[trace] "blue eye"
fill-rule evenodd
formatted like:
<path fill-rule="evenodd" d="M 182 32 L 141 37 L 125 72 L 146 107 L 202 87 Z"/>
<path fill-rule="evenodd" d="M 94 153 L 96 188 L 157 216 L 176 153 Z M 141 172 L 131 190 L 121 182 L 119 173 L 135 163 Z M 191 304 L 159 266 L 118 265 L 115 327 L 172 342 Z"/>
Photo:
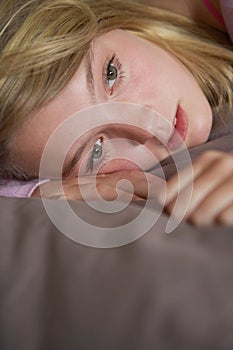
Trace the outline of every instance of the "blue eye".
<path fill-rule="evenodd" d="M 102 147 L 103 139 L 101 138 L 99 138 L 95 143 L 93 147 L 89 159 L 88 157 L 87 167 L 87 171 L 91 171 L 92 172 L 95 166 L 96 165 L 98 164 L 102 157 L 103 153 L 103 145 Z"/>
<path fill-rule="evenodd" d="M 104 80 L 104 82 L 107 87 L 109 93 L 111 96 L 113 92 L 113 88 L 115 89 L 116 86 L 120 86 L 118 85 L 124 80 L 125 76 L 124 72 L 122 70 L 122 65 L 120 61 L 118 56 L 115 53 L 110 60 L 109 60 L 105 66 L 103 74 Z"/>
<path fill-rule="evenodd" d="M 102 140 L 99 138 L 96 142 L 93 147 L 92 154 L 92 158 L 93 160 L 97 160 L 101 158 L 103 152 L 102 147 Z"/>
<path fill-rule="evenodd" d="M 106 82 L 111 90 L 114 85 L 116 81 L 118 74 L 118 73 L 117 69 L 113 63 L 109 62 L 107 69 L 106 76 Z"/>

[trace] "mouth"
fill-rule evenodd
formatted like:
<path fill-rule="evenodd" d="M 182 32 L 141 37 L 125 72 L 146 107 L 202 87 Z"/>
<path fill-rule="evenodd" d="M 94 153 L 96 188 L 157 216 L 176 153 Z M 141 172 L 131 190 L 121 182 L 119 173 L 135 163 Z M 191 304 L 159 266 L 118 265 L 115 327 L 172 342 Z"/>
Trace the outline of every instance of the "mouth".
<path fill-rule="evenodd" d="M 176 114 L 173 121 L 173 132 L 171 137 L 165 147 L 169 150 L 174 150 L 182 146 L 184 143 L 187 135 L 189 123 L 187 114 L 183 108 L 179 105 L 178 105 L 177 109 Z"/>

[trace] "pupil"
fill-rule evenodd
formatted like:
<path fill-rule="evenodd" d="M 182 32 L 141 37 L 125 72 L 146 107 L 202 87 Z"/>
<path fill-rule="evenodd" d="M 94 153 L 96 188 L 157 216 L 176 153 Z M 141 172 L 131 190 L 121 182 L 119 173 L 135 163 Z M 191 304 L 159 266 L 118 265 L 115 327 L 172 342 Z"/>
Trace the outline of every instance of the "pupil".
<path fill-rule="evenodd" d="M 93 158 L 96 159 L 100 158 L 102 155 L 102 146 L 100 145 L 95 145 L 93 151 Z"/>
<path fill-rule="evenodd" d="M 117 77 L 117 70 L 114 66 L 110 65 L 108 68 L 108 79 L 111 80 L 115 80 Z"/>

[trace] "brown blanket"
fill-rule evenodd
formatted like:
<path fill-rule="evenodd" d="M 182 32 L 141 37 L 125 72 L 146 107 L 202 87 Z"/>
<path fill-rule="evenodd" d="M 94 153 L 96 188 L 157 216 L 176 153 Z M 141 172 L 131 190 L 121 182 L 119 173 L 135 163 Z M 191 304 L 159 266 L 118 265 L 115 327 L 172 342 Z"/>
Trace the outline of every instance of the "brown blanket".
<path fill-rule="evenodd" d="M 183 223 L 170 236 L 164 233 L 167 217 L 163 214 L 158 223 L 145 235 L 133 243 L 118 248 L 100 249 L 86 247 L 72 241 L 59 232 L 50 221 L 40 199 L 19 199 L 1 198 L 0 227 L 0 350 L 7 350 L 91 350 L 95 349 L 108 350 L 150 350 L 154 349 L 163 350 L 177 349 L 182 350 L 229 350 L 233 348 L 233 229 L 224 227 L 195 228 L 188 224 Z M 233 150 L 233 134 L 228 134 L 190 151 L 192 159 L 206 149 Z M 162 163 L 168 177 L 174 172 L 174 166 L 168 159 Z M 111 225 L 111 215 L 97 218 L 95 224 Z M 78 202 L 71 205 L 80 213 L 86 211 L 85 203 Z M 118 216 L 118 224 L 125 224 L 126 217 Z M 137 204 L 131 204 L 132 212 L 137 212 L 138 208 Z"/>

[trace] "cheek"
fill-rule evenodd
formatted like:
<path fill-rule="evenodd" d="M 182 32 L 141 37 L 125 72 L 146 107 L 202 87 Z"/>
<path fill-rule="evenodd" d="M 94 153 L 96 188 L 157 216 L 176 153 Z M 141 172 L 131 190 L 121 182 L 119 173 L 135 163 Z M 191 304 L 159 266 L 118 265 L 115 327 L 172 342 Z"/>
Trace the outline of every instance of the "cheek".
<path fill-rule="evenodd" d="M 193 139 L 192 142 L 192 146 L 198 145 L 203 143 L 207 141 L 209 137 L 211 131 L 213 120 L 211 108 L 206 103 L 206 107 L 205 109 L 203 108 L 200 112 L 196 114 L 192 121 L 192 135 Z"/>
<path fill-rule="evenodd" d="M 130 56 L 130 61 L 135 63 L 130 66 L 134 68 L 133 72 L 131 67 L 131 74 L 135 79 L 135 83 L 139 84 L 144 88 L 153 89 L 150 91 L 159 96 L 162 95 L 170 96 L 171 92 L 174 94 L 177 91 L 176 86 L 179 82 L 179 79 L 183 73 L 182 68 L 178 62 L 166 52 L 159 48 L 154 45 L 144 48 L 146 49 L 141 48 L 140 53 L 135 61 Z"/>
<path fill-rule="evenodd" d="M 127 86 L 128 90 L 127 89 L 128 93 L 132 94 L 132 97 L 142 97 L 146 98 L 151 96 L 150 95 L 156 96 L 160 95 L 162 91 L 162 87 L 167 84 L 167 80 L 165 80 L 165 75 L 161 74 L 161 70 L 157 64 L 155 60 L 153 60 L 147 55 L 142 55 L 136 59 L 138 60 L 133 60 L 130 56 L 129 60 L 131 63 L 128 69 L 128 77 L 129 77 Z"/>

